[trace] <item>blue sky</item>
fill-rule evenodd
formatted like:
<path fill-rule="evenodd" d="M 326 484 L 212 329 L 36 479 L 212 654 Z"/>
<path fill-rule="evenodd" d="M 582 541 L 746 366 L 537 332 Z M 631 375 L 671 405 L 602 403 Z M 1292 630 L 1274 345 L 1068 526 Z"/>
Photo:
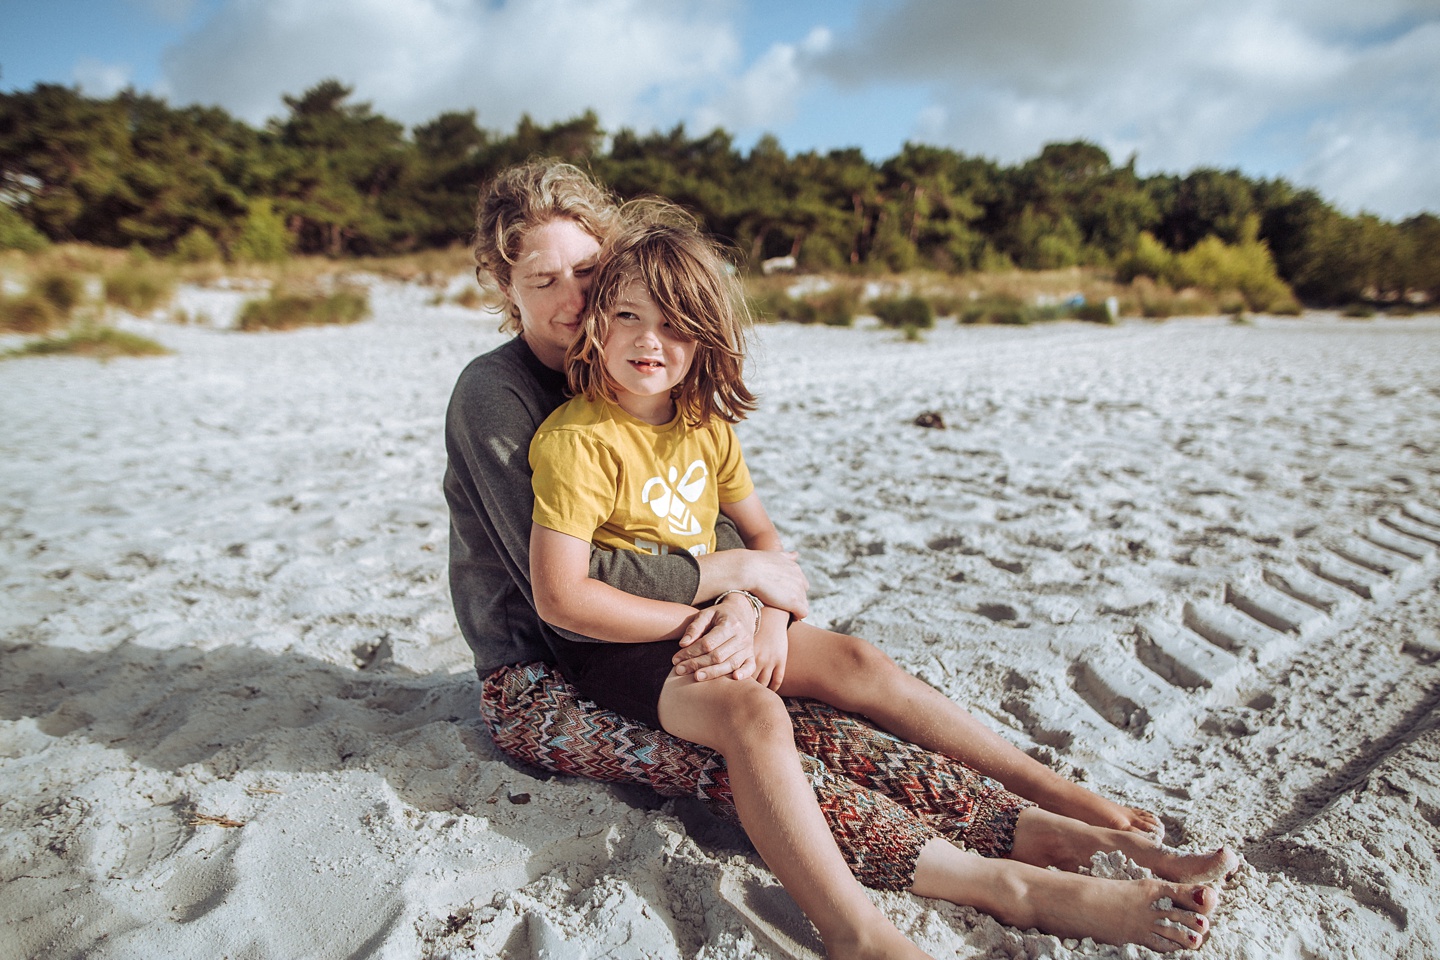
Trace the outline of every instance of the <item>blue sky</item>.
<path fill-rule="evenodd" d="M 1397 219 L 1424 210 L 1440 213 L 1440 0 L 756 0 L 0 0 L 0 90 L 30 89 L 37 81 L 74 85 L 103 98 L 128 85 L 180 103 L 218 104 L 256 125 L 283 112 L 282 94 L 298 94 L 324 77 L 338 77 L 379 112 L 413 126 L 446 110 L 475 108 L 483 126 L 508 131 L 523 112 L 546 123 L 594 108 L 606 128 L 667 129 L 682 121 L 694 135 L 722 125 L 746 148 L 767 131 L 791 151 L 857 146 L 876 161 L 891 156 L 908 140 L 938 144 L 1012 164 L 1035 155 L 1045 143 L 1085 138 L 1102 145 L 1119 164 L 1133 155 L 1141 173 L 1219 167 L 1314 187 L 1342 208 Z"/>

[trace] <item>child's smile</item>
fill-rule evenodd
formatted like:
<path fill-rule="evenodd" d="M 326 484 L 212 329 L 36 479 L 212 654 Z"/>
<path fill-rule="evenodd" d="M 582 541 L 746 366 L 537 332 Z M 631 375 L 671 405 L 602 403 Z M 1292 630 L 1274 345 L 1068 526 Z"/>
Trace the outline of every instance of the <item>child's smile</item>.
<path fill-rule="evenodd" d="M 603 348 L 605 367 L 618 386 L 617 397 L 620 406 L 632 415 L 654 424 L 668 423 L 675 413 L 671 392 L 689 372 L 695 349 L 695 342 L 679 338 L 661 309 L 653 301 L 641 281 L 631 281 L 622 288 L 609 317 L 610 322 Z"/>

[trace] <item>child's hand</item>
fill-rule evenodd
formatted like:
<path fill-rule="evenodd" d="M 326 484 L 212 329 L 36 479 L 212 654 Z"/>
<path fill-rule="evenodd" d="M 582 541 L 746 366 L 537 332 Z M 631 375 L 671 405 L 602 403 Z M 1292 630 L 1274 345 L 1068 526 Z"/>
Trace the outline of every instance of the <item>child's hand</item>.
<path fill-rule="evenodd" d="M 736 679 L 747 679 L 754 674 L 754 641 L 755 611 L 749 600 L 738 593 L 700 611 L 686 628 L 679 642 L 681 648 L 673 659 L 677 674 L 694 673 L 698 681 L 729 675 Z"/>
<path fill-rule="evenodd" d="M 768 607 L 761 617 L 761 627 L 755 638 L 755 680 L 772 690 L 778 692 L 783 682 L 788 658 L 788 613 Z"/>

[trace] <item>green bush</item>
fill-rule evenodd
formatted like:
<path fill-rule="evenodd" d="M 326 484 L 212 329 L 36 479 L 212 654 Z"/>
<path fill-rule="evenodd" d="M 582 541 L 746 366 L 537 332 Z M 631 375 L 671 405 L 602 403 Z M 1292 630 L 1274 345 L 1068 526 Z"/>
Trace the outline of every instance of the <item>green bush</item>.
<path fill-rule="evenodd" d="M 1203 239 L 1187 252 L 1176 255 L 1170 280 L 1175 287 L 1197 286 L 1217 293 L 1234 292 L 1242 298 L 1246 307 L 1259 312 L 1280 312 L 1298 309 L 1293 294 L 1276 272 L 1274 262 L 1265 243 L 1251 237 L 1235 245 L 1227 245 L 1213 235 Z"/>
<path fill-rule="evenodd" d="M 1033 307 L 1027 305 L 1017 297 L 1007 294 L 991 294 L 970 302 L 958 315 L 960 323 L 967 324 L 1027 325 L 1041 318 L 1038 311 Z"/>
<path fill-rule="evenodd" d="M 807 324 L 814 323 L 819 319 L 815 306 L 807 300 L 793 297 L 779 289 L 765 291 L 747 299 L 750 312 L 757 320 L 770 321 L 787 321 Z"/>
<path fill-rule="evenodd" d="M 108 327 L 87 327 L 63 337 L 42 339 L 28 343 L 12 351 L 10 356 L 42 355 L 76 355 L 93 357 L 104 360 L 119 356 L 153 356 L 169 354 L 169 350 L 162 345 L 146 337 Z"/>
<path fill-rule="evenodd" d="M 1118 257 L 1115 266 L 1117 280 L 1122 283 L 1129 283 L 1137 277 L 1148 277 L 1155 280 L 1166 280 L 1172 272 L 1175 256 L 1151 234 L 1143 231 L 1136 239 L 1135 244 L 1127 251 Z"/>
<path fill-rule="evenodd" d="M 0 299 L 0 331 L 26 334 L 43 333 L 61 324 L 66 318 L 49 300 L 32 292 L 22 296 Z"/>
<path fill-rule="evenodd" d="M 918 296 L 880 298 L 871 301 L 870 308 L 883 326 L 894 329 L 913 329 L 917 330 L 933 328 L 935 321 L 935 310 L 929 301 Z"/>
<path fill-rule="evenodd" d="M 104 284 L 104 294 L 106 302 L 137 315 L 147 314 L 170 301 L 174 294 L 176 283 L 174 275 L 163 269 L 152 265 L 133 262 L 126 267 L 105 277 Z"/>
<path fill-rule="evenodd" d="M 826 326 L 839 327 L 852 327 L 858 309 L 859 301 L 858 295 L 851 290 L 841 287 L 835 287 L 811 296 L 805 299 L 813 309 L 816 320 Z"/>
<path fill-rule="evenodd" d="M 16 250 L 27 253 L 36 253 L 45 249 L 50 245 L 46 237 L 42 234 L 22 216 L 6 203 L 0 201 L 0 250 Z"/>
<path fill-rule="evenodd" d="M 249 301 L 241 311 L 237 324 L 241 331 L 287 330 L 308 326 L 356 323 L 370 314 L 368 296 L 364 291 L 346 288 L 327 295 L 273 293 L 269 298 Z"/>
<path fill-rule="evenodd" d="M 1240 242 L 1232 245 L 1213 235 L 1206 236 L 1190 249 L 1179 254 L 1173 254 L 1148 233 L 1141 233 L 1130 250 L 1118 258 L 1115 266 L 1117 279 L 1126 283 L 1145 276 L 1177 288 L 1198 287 L 1225 299 L 1225 294 L 1236 294 L 1243 302 L 1243 308 L 1261 312 L 1296 314 L 1301 308 L 1290 289 L 1279 276 L 1268 247 L 1258 239 L 1258 220 L 1252 216 L 1243 224 Z"/>
<path fill-rule="evenodd" d="M 822 234 L 813 234 L 804 241 L 797 258 L 799 267 L 804 270 L 817 271 L 834 271 L 843 269 L 848 263 L 847 251 L 842 249 L 834 240 Z"/>
<path fill-rule="evenodd" d="M 234 260 L 244 262 L 270 263 L 286 260 L 293 249 L 294 238 L 288 230 L 282 217 L 276 212 L 268 198 L 253 202 L 243 222 L 239 234 L 231 245 L 230 251 Z"/>
<path fill-rule="evenodd" d="M 180 238 L 176 243 L 172 259 L 182 263 L 207 263 L 219 261 L 224 257 L 220 247 L 212 235 L 197 225 Z"/>

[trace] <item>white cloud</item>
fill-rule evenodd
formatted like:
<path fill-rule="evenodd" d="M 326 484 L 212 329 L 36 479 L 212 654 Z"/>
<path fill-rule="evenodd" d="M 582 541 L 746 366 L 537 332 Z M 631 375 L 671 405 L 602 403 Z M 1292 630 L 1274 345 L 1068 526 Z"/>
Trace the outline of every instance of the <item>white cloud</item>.
<path fill-rule="evenodd" d="M 1420 136 L 1398 125 L 1378 120 L 1354 120 L 1343 126 L 1329 121 L 1316 124 L 1309 138 L 1316 150 L 1297 172 L 1297 179 L 1315 186 L 1326 198 L 1342 198 L 1339 206 L 1348 213 L 1375 212 L 1395 220 L 1427 210 L 1440 212 L 1440 180 L 1424 171 L 1433 171 L 1440 151 L 1440 138 Z"/>
<path fill-rule="evenodd" d="M 810 85 L 805 61 L 821 55 L 830 47 L 833 38 L 827 27 L 815 27 L 800 44 L 776 43 L 739 77 L 727 84 L 719 94 L 695 111 L 696 128 L 705 130 L 721 127 L 731 131 L 750 129 L 772 130 L 793 120 L 803 97 Z"/>
<path fill-rule="evenodd" d="M 1166 0 L 863 0 L 843 35 L 821 26 L 803 38 L 779 36 L 750 62 L 744 62 L 735 21 L 748 8 L 737 0 L 225 0 L 188 40 L 167 52 L 165 77 L 155 86 L 177 101 L 218 103 L 254 124 L 284 113 L 281 94 L 298 95 L 325 77 L 337 77 L 384 115 L 415 125 L 448 110 L 475 108 L 483 126 L 508 130 L 524 112 L 543 124 L 595 109 L 605 127 L 668 128 L 683 119 L 698 133 L 717 126 L 749 134 L 812 125 L 819 113 L 831 135 L 854 143 L 861 124 L 881 122 L 896 133 L 1013 163 L 1035 155 L 1045 142 L 1089 138 L 1121 161 L 1134 152 L 1143 171 L 1237 166 L 1255 176 L 1284 175 L 1348 207 L 1368 207 L 1389 217 L 1436 204 L 1432 158 L 1440 145 L 1440 0 Z M 181 9 L 195 0 L 131 0 Z M 909 130 L 887 104 L 906 102 Z M 96 66 L 88 83 L 101 84 L 106 74 Z"/>
<path fill-rule="evenodd" d="M 107 63 L 87 58 L 76 62 L 72 72 L 74 82 L 86 95 L 101 99 L 112 97 L 132 84 L 132 70 L 129 65 Z"/>
<path fill-rule="evenodd" d="M 843 90 L 900 82 L 926 90 L 931 101 L 914 116 L 914 136 L 1011 163 L 1035 155 L 1045 142 L 1084 138 L 1100 143 L 1118 159 L 1137 151 L 1141 168 L 1186 171 L 1201 166 L 1238 166 L 1255 175 L 1285 175 L 1326 188 L 1327 195 L 1352 205 L 1375 204 L 1389 216 L 1413 206 L 1402 198 L 1434 195 L 1415 182 L 1433 163 L 1405 171 L 1359 144 L 1383 140 L 1416 161 L 1440 145 L 1440 2 L 1387 0 L 1365 5 L 1326 0 L 1304 5 L 1282 0 L 1176 0 L 1162 5 L 1140 0 L 1008 0 L 870 0 L 858 16 L 856 29 L 813 63 L 822 78 Z M 1278 148 L 1276 129 L 1294 130 L 1298 142 Z M 1314 160 L 1297 164 L 1294 158 L 1308 149 L 1322 150 Z M 1384 136 L 1372 130 L 1375 116 L 1385 116 Z"/>
<path fill-rule="evenodd" d="M 466 0 L 227 0 L 221 11 L 186 42 L 166 53 L 167 79 L 179 98 L 219 103 L 253 123 L 282 113 L 281 94 L 296 95 L 332 75 L 355 88 L 355 99 L 372 102 L 378 111 L 408 124 L 423 122 L 445 110 L 477 108 L 482 125 L 507 129 L 525 112 L 541 122 L 559 120 L 593 107 L 607 125 L 652 126 L 691 108 L 703 91 L 724 81 L 736 67 L 740 49 L 729 22 L 730 4 L 652 0 L 517 0 L 483 5 Z"/>

